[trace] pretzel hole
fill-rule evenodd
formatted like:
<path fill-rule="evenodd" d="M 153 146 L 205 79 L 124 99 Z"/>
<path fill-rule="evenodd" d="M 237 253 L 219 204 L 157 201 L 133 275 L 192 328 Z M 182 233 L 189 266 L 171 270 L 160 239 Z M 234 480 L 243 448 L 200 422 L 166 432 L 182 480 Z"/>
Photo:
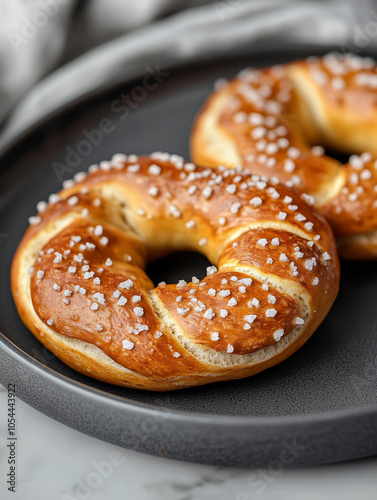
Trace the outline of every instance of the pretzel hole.
<path fill-rule="evenodd" d="M 351 154 L 343 152 L 339 150 L 324 147 L 324 154 L 340 162 L 344 165 L 348 163 L 350 158 Z M 357 154 L 356 151 L 355 154 Z"/>
<path fill-rule="evenodd" d="M 188 282 L 191 282 L 193 276 L 195 276 L 200 280 L 204 278 L 207 273 L 206 271 L 207 267 L 212 265 L 205 256 L 199 253 L 190 251 L 179 251 L 157 259 L 148 263 L 146 269 L 146 273 L 156 286 L 162 281 L 164 281 L 169 284 L 177 283 L 179 280 L 183 279 Z"/>

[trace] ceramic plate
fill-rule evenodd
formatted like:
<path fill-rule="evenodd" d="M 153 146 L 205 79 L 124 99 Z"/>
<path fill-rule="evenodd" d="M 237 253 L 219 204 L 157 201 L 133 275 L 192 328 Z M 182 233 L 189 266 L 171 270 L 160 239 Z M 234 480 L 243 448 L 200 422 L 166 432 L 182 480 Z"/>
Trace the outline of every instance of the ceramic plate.
<path fill-rule="evenodd" d="M 340 294 L 326 320 L 303 348 L 281 364 L 251 378 L 166 393 L 156 393 L 120 388 L 95 381 L 71 370 L 45 349 L 26 328 L 19 318 L 10 292 L 9 271 L 12 257 L 38 201 L 59 190 L 62 181 L 117 152 L 143 154 L 161 150 L 189 157 L 188 140 L 193 119 L 218 78 L 232 76 L 242 67 L 268 65 L 295 59 L 309 53 L 291 51 L 210 62 L 203 64 L 169 69 L 169 74 L 152 89 L 144 91 L 141 81 L 131 81 L 82 98 L 39 122 L 0 153 L 0 276 L 0 379 L 3 384 L 15 383 L 17 396 L 47 415 L 82 432 L 127 448 L 172 458 L 214 464 L 239 466 L 281 463 L 285 465 L 307 465 L 362 457 L 377 453 L 377 263 L 343 263 Z M 181 253 L 149 265 L 148 272 L 154 281 L 174 282 L 180 278 L 204 277 L 207 262 L 204 257 L 190 253 Z M 62 177 L 58 176 L 55 162 L 68 167 Z M 94 131 L 102 128 L 102 137 Z M 95 144 L 88 142 L 88 134 Z"/>

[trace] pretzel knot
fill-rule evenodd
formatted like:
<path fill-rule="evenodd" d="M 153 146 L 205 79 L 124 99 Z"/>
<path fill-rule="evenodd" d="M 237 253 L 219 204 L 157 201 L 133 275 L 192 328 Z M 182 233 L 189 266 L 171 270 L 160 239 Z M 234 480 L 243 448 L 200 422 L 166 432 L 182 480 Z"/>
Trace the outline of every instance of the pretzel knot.
<path fill-rule="evenodd" d="M 31 224 L 20 243 L 12 265 L 12 291 L 23 321 L 45 345 L 67 364 L 80 372 L 103 381 L 135 388 L 166 390 L 249 376 L 283 360 L 302 345 L 323 320 L 336 296 L 339 284 L 339 265 L 332 232 L 323 216 L 309 205 L 310 200 L 282 185 L 239 168 L 200 168 L 175 155 L 156 153 L 148 157 L 115 155 L 111 161 L 90 167 L 89 174 L 78 173 L 73 181 L 65 181 L 63 191 L 38 204 L 39 214 L 30 219 Z M 213 263 L 202 280 L 193 277 L 191 283 L 181 280 L 176 284 L 153 284 L 144 271 L 147 261 L 184 248 L 201 252 Z"/>
<path fill-rule="evenodd" d="M 221 163 L 230 168 L 238 164 L 255 173 L 277 178 L 287 185 L 314 197 L 316 207 L 324 213 L 330 222 L 338 239 L 340 256 L 350 259 L 377 259 L 377 68 L 373 60 L 349 54 L 330 53 L 322 58 L 311 57 L 306 60 L 268 68 L 244 70 L 235 78 L 212 94 L 198 116 L 191 137 L 192 157 L 196 163 L 213 167 Z M 345 165 L 324 154 L 324 148 L 316 144 L 345 153 L 354 153 Z"/>

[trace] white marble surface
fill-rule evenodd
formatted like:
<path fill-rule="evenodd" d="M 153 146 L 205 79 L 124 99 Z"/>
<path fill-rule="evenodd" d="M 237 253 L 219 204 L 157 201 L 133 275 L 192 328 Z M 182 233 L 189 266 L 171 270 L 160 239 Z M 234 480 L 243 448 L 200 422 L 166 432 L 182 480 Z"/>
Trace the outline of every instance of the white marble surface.
<path fill-rule="evenodd" d="M 82 434 L 50 419 L 17 399 L 16 403 L 17 425 L 17 479 L 16 494 L 9 493 L 6 486 L 7 458 L 6 440 L 7 436 L 7 393 L 0 384 L 0 499 L 34 500 L 108 500 L 112 499 L 139 500 L 252 500 L 256 499 L 267 500 L 318 500 L 334 499 L 351 500 L 375 500 L 377 496 L 377 457 L 340 464 L 309 468 L 284 470 L 276 477 L 267 474 L 268 481 L 255 486 L 256 480 L 263 481 L 261 472 L 257 470 L 224 468 L 179 462 L 140 454 L 122 449 Z M 109 467 L 102 463 L 111 461 L 115 464 Z"/>

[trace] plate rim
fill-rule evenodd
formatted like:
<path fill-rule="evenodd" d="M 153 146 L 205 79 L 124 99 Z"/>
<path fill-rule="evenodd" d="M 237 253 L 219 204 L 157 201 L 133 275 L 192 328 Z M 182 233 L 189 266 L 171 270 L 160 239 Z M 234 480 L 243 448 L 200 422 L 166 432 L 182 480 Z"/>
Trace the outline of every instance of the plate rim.
<path fill-rule="evenodd" d="M 235 425 L 263 427 L 289 426 L 299 424 L 316 424 L 336 420 L 348 420 L 356 417 L 367 418 L 372 415 L 377 415 L 377 405 L 361 407 L 352 409 L 303 414 L 278 416 L 265 416 L 219 415 L 211 413 L 192 412 L 183 410 L 169 409 L 148 403 L 138 402 L 123 396 L 110 393 L 75 380 L 52 369 L 26 353 L 12 342 L 0 330 L 0 347 L 6 355 L 10 350 L 10 356 L 15 360 L 21 361 L 23 365 L 38 373 L 42 378 L 61 386 L 76 394 L 84 393 L 96 402 L 109 402 L 119 409 L 127 409 L 136 414 L 155 412 L 168 415 L 168 419 L 175 419 L 196 424 L 207 425 L 219 424 L 226 427 Z"/>

